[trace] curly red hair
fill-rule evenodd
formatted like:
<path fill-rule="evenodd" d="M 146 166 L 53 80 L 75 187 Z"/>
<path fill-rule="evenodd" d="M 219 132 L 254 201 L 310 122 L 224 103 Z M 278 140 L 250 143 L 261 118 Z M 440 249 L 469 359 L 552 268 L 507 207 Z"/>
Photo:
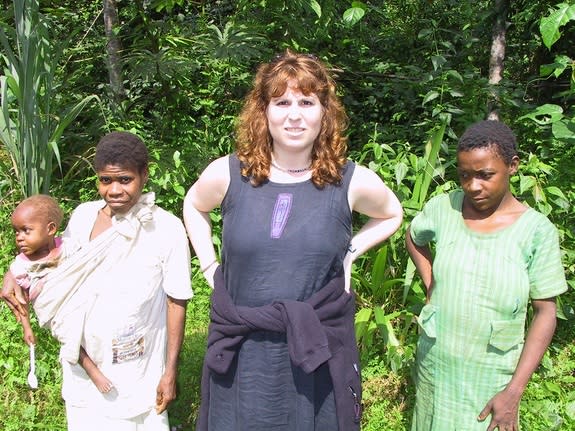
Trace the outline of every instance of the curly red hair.
<path fill-rule="evenodd" d="M 286 90 L 289 81 L 295 81 L 299 91 L 306 95 L 315 94 L 321 102 L 324 112 L 322 119 L 320 132 L 313 145 L 311 156 L 312 181 L 319 189 L 328 184 L 338 184 L 342 177 L 342 169 L 346 162 L 347 137 L 343 135 L 348 123 L 348 117 L 336 92 L 336 84 L 325 65 L 314 56 L 306 54 L 298 54 L 288 50 L 268 63 L 258 66 L 252 89 L 248 94 L 236 125 L 236 153 L 242 164 L 242 175 L 249 178 L 255 187 L 269 179 L 272 147 L 272 138 L 269 132 L 266 110 L 272 98 L 281 96 Z"/>

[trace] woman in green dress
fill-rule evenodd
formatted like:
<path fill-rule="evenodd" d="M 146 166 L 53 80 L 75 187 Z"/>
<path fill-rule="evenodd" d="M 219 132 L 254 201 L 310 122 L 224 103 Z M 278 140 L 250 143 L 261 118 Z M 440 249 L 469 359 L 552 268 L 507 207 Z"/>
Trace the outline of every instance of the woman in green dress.
<path fill-rule="evenodd" d="M 514 134 L 505 124 L 495 121 L 481 121 L 470 126 L 459 140 L 457 151 L 457 167 L 461 190 L 433 197 L 413 220 L 406 236 L 407 247 L 427 290 L 427 302 L 418 318 L 421 328 L 417 356 L 416 401 L 412 431 L 488 430 L 517 431 L 519 403 L 524 389 L 552 339 L 556 324 L 556 297 L 567 289 L 561 260 L 557 230 L 545 216 L 517 200 L 510 191 L 510 179 L 517 171 L 519 163 Z M 533 318 L 525 336 L 524 331 L 529 301 L 533 309 Z"/>

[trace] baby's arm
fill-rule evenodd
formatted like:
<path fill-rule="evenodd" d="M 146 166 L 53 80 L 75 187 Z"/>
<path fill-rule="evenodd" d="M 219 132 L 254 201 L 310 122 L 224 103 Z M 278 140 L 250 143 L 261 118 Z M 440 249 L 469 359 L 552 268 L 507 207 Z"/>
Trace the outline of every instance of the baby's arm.
<path fill-rule="evenodd" d="M 28 345 L 32 345 L 36 344 L 36 340 L 32 329 L 30 321 L 29 308 L 24 312 L 26 313 L 20 313 L 19 320 L 22 326 L 23 330 L 23 336 L 24 340 Z"/>
<path fill-rule="evenodd" d="M 107 393 L 111 391 L 113 387 L 113 383 L 106 378 L 106 377 L 88 355 L 84 348 L 81 345 L 79 356 L 79 363 L 86 372 L 99 391 L 103 393 Z"/>

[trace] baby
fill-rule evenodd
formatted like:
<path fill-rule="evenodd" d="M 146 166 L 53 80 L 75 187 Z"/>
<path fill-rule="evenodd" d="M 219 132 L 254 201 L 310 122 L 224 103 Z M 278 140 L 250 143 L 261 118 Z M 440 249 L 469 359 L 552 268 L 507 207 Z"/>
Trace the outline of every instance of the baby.
<path fill-rule="evenodd" d="M 33 300 L 37 297 L 43 286 L 42 279 L 52 270 L 57 267 L 60 261 L 66 258 L 66 251 L 61 238 L 55 236 L 63 220 L 63 213 L 56 201 L 51 196 L 38 194 L 23 200 L 16 208 L 12 214 L 11 220 L 15 235 L 19 253 L 10 266 L 10 271 L 17 284 L 28 293 L 29 298 Z M 113 384 L 107 379 L 97 366 L 87 354 L 83 347 L 80 347 L 78 362 L 84 369 L 100 392 L 107 393 L 113 388 Z M 19 312 L 19 319 L 22 325 L 25 342 L 30 345 L 35 344 L 35 337 L 30 324 L 29 311 L 24 313 Z"/>

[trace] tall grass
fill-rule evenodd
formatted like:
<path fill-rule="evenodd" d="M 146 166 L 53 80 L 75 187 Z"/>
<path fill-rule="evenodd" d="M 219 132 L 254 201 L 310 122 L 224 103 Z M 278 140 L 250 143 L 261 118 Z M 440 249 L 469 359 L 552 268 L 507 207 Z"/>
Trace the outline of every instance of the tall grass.
<path fill-rule="evenodd" d="M 59 95 L 59 84 L 57 80 L 57 71 L 63 48 L 62 43 L 55 43 L 50 40 L 48 22 L 39 12 L 38 0 L 17 0 L 13 2 L 15 29 L 5 28 L 0 29 L 0 41 L 4 51 L 2 57 L 4 73 L 0 77 L 0 140 L 10 158 L 16 182 L 24 196 L 49 192 L 54 158 L 60 166 L 60 156 L 58 142 L 66 128 L 95 96 L 88 96 L 62 112 L 57 111 Z"/>

